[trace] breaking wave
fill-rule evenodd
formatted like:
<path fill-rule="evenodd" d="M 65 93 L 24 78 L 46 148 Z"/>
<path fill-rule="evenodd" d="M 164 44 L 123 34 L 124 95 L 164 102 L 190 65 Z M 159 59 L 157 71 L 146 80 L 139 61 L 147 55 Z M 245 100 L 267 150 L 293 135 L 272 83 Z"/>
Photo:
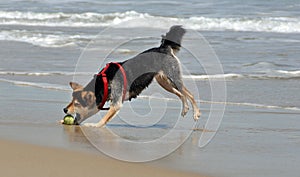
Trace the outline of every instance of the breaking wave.
<path fill-rule="evenodd" d="M 147 13 L 140 13 L 133 11 L 110 13 L 104 13 L 106 14 L 89 12 L 83 13 L 62 13 L 64 12 L 52 13 L 25 12 L 19 11 L 0 11 L 0 25 L 36 26 L 41 27 L 33 30 L 29 28 L 20 30 L 21 29 L 8 30 L 4 29 L 0 31 L 0 40 L 5 41 L 11 41 L 24 42 L 43 47 L 55 47 L 78 46 L 84 46 L 93 39 L 95 39 L 96 35 L 79 33 L 71 33 L 44 28 L 47 27 L 68 27 L 66 28 L 105 27 L 112 26 L 116 28 L 153 28 L 162 29 L 177 24 L 182 24 L 186 28 L 195 30 L 218 31 L 240 31 L 263 32 L 292 33 L 300 33 L 300 18 L 296 17 L 241 17 L 229 18 L 203 17 L 188 17 L 184 18 L 161 16 L 154 16 Z M 126 25 L 122 23 L 126 21 Z"/>
<path fill-rule="evenodd" d="M 199 30 L 209 30 L 224 31 L 228 30 L 235 31 L 270 32 L 287 33 L 300 33 L 300 18 L 296 17 L 243 17 L 221 18 L 198 16 L 184 18 L 161 16 L 154 16 L 147 13 L 140 13 L 133 11 L 109 13 L 104 14 L 91 12 L 81 13 L 65 13 L 61 12 L 55 13 L 43 13 L 14 11 L 0 11 L 0 25 L 15 25 L 38 26 L 72 27 L 104 27 L 113 25 L 117 25 L 123 22 L 130 22 L 125 24 L 128 27 L 141 27 L 162 28 L 176 24 L 181 24 L 190 29 Z"/>

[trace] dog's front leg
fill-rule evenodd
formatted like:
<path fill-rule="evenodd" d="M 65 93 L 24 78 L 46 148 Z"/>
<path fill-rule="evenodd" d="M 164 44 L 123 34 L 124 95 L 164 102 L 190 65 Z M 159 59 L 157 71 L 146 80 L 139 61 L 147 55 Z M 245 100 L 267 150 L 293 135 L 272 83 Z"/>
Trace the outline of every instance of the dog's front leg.
<path fill-rule="evenodd" d="M 104 116 L 99 122 L 95 124 L 96 123 L 85 123 L 84 125 L 88 127 L 100 127 L 98 128 L 105 126 L 107 122 L 111 119 L 117 114 L 120 109 L 119 107 L 114 106 L 110 106 L 109 110 L 107 112 Z"/>
<path fill-rule="evenodd" d="M 111 105 L 108 111 L 102 119 L 97 123 L 96 127 L 104 127 L 102 126 L 106 125 L 106 123 L 116 115 L 120 109 L 120 106 Z"/>

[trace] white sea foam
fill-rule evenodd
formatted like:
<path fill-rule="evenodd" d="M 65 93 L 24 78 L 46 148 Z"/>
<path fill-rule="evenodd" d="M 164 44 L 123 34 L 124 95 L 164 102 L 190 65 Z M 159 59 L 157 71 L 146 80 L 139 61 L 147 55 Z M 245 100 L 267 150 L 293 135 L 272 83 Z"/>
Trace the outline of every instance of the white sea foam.
<path fill-rule="evenodd" d="M 288 76 L 300 77 L 300 70 L 292 71 L 278 70 L 276 72 L 287 75 Z"/>
<path fill-rule="evenodd" d="M 202 80 L 206 80 L 210 79 L 210 80 L 227 79 L 236 79 L 243 78 L 244 76 L 240 74 L 229 73 L 227 74 L 223 74 L 207 75 L 184 75 L 183 78 L 186 79 L 191 79 Z"/>
<path fill-rule="evenodd" d="M 300 111 L 300 109 L 299 107 L 291 106 L 285 106 L 267 105 L 255 103 L 251 103 L 241 102 L 242 103 L 236 102 L 215 102 L 207 100 L 196 100 L 196 102 L 206 104 L 221 104 L 230 105 L 239 106 L 254 107 L 258 108 L 273 109 L 279 109 L 295 111 Z M 139 98 L 146 99 L 154 99 L 161 100 L 174 101 L 178 101 L 178 99 L 170 98 L 165 98 L 152 96 L 146 95 L 140 95 Z"/>
<path fill-rule="evenodd" d="M 204 80 L 209 80 L 230 79 L 242 79 L 246 78 L 259 79 L 300 79 L 300 70 L 291 71 L 281 70 L 275 70 L 273 71 L 263 72 L 255 74 L 242 74 L 232 73 L 222 74 L 208 75 L 204 74 L 194 75 L 183 75 L 184 80 L 185 79 Z M 90 72 L 68 72 L 64 71 L 64 72 L 60 71 L 42 72 L 36 72 L 14 71 L 0 71 L 0 75 L 9 76 L 60 76 L 58 75 L 65 76 L 91 76 L 96 73 Z"/>
<path fill-rule="evenodd" d="M 16 25 L 39 26 L 81 27 L 94 27 L 116 25 L 125 22 L 131 22 L 126 24 L 127 27 L 140 27 L 163 28 L 176 24 L 182 24 L 187 28 L 198 30 L 212 30 L 223 31 L 227 30 L 236 31 L 271 32 L 288 33 L 300 33 L 300 18 L 296 17 L 242 17 L 222 18 L 198 16 L 186 18 L 159 16 L 154 16 L 147 13 L 140 13 L 133 11 L 110 13 L 103 14 L 90 12 L 82 13 L 64 13 L 60 12 L 56 13 L 42 13 L 32 12 L 10 11 L 0 11 L 0 24 L 5 25 Z M 124 28 L 124 25 L 120 26 Z"/>
<path fill-rule="evenodd" d="M 68 85 L 63 85 L 46 83 L 32 82 L 13 80 L 12 80 L 0 78 L 0 82 L 4 82 L 13 84 L 19 86 L 33 87 L 37 88 L 53 90 L 66 91 L 70 91 L 70 89 Z M 235 102 L 215 102 L 207 100 L 195 100 L 198 102 L 206 104 L 221 104 L 239 106 L 243 106 L 260 108 L 271 109 L 279 109 L 295 111 L 300 111 L 300 107 L 290 106 L 285 106 L 267 105 L 255 103 L 251 103 L 241 102 L 243 103 Z M 146 95 L 140 95 L 139 98 L 146 99 L 154 99 L 170 101 L 178 101 L 178 99 L 161 97 Z"/>
<path fill-rule="evenodd" d="M 215 80 L 224 79 L 231 80 L 248 78 L 253 79 L 300 79 L 300 70 L 291 71 L 281 70 L 268 70 L 266 71 L 262 71 L 255 73 L 246 73 L 242 74 L 232 73 L 222 74 L 208 75 L 202 74 L 204 75 L 184 75 L 183 78 L 185 79 L 204 80 Z"/>
<path fill-rule="evenodd" d="M 20 25 L 31 26 L 54 27 L 102 27 L 113 26 L 116 28 L 135 28 L 139 27 L 158 28 L 165 28 L 177 24 L 182 24 L 185 28 L 197 30 L 232 31 L 274 32 L 283 33 L 300 33 L 300 18 L 284 17 L 252 17 L 221 18 L 211 17 L 192 17 L 184 18 L 160 16 L 155 16 L 145 13 L 140 13 L 133 11 L 110 13 L 105 14 L 88 12 L 84 13 L 64 13 L 60 12 L 56 13 L 44 13 L 13 11 L 0 11 L 0 25 Z M 43 30 L 2 30 L 0 33 L 0 40 L 7 41 L 11 41 L 24 42 L 43 47 L 59 47 L 79 45 L 82 43 L 86 43 L 95 38 L 95 35 L 71 34 L 64 32 L 52 30 L 47 31 Z M 126 25 L 122 23 L 126 21 Z"/>
<path fill-rule="evenodd" d="M 133 11 L 129 11 L 121 13 L 117 12 L 115 13 L 111 13 L 103 14 L 90 12 L 82 13 L 64 13 L 60 12 L 56 13 L 39 13 L 35 12 L 5 11 L 0 11 L 0 24 L 9 25 L 16 25 L 39 26 L 44 26 L 77 27 L 92 27 L 107 26 L 121 23 L 130 20 L 134 19 L 145 18 L 151 15 L 140 13 Z"/>
<path fill-rule="evenodd" d="M 253 103 L 245 103 L 229 102 L 216 102 L 206 101 L 202 101 L 203 103 L 220 104 L 232 105 L 241 106 L 254 107 L 259 108 L 276 109 L 280 109 L 296 111 L 300 111 L 300 108 L 292 106 L 280 106 L 272 105 L 268 105 Z"/>
<path fill-rule="evenodd" d="M 76 45 L 76 44 L 81 42 L 88 41 L 94 38 L 96 36 L 89 35 L 91 36 L 84 35 L 86 36 L 78 35 L 62 34 L 57 32 L 57 33 L 54 32 L 48 33 L 36 31 L 20 30 L 2 30 L 4 31 L 0 31 L 0 40 L 11 41 L 24 42 L 43 47 L 58 47 L 71 46 Z"/>
<path fill-rule="evenodd" d="M 300 70 L 286 71 L 288 70 L 267 70 L 265 71 L 260 71 L 259 73 L 255 74 L 250 74 L 246 76 L 252 78 L 257 79 L 300 79 Z"/>
<path fill-rule="evenodd" d="M 66 91 L 70 91 L 70 88 L 66 85 L 62 85 L 46 83 L 42 83 L 32 82 L 22 81 L 12 80 L 0 78 L 0 82 L 5 82 L 20 86 L 25 86 L 38 88 L 54 90 Z"/>
<path fill-rule="evenodd" d="M 60 75 L 65 76 L 86 76 L 95 74 L 96 73 L 82 72 L 62 72 L 58 71 L 46 72 L 30 72 L 14 71 L 0 71 L 0 75 L 4 75 L 17 76 L 56 76 Z"/>

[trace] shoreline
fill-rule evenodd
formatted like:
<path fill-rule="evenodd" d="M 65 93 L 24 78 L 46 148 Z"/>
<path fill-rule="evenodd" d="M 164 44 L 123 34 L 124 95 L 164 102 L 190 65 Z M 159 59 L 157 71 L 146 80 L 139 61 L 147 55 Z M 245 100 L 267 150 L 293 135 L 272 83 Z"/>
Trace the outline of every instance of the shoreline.
<path fill-rule="evenodd" d="M 48 176 L 63 177 L 70 176 L 74 177 L 91 176 L 112 176 L 116 177 L 118 176 L 127 177 L 137 176 L 141 177 L 164 176 L 181 177 L 185 176 L 196 177 L 204 177 L 203 175 L 187 172 L 178 171 L 165 168 L 155 167 L 140 163 L 132 163 L 124 162 L 101 156 L 72 150 L 46 147 L 28 144 L 22 142 L 0 139 L 1 153 L 1 158 L 0 162 L 1 168 L 1 175 L 6 177 L 29 176 L 33 177 Z"/>

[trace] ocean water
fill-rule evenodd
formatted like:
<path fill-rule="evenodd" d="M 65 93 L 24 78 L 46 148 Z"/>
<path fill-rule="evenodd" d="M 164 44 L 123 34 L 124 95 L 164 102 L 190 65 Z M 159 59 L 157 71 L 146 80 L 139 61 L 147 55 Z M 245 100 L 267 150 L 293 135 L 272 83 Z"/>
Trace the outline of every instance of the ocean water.
<path fill-rule="evenodd" d="M 242 3 L 238 1 L 187 1 L 183 2 L 177 1 L 166 1 L 162 2 L 154 1 L 141 2 L 137 1 L 116 1 L 112 2 L 91 0 L 87 1 L 17 1 L 1 2 L 0 17 L 0 42 L 5 44 L 1 52 L 1 65 L 0 69 L 1 81 L 19 84 L 23 79 L 28 78 L 28 85 L 38 85 L 34 82 L 30 83 L 31 79 L 40 77 L 63 76 L 72 76 L 76 62 L 80 54 L 91 40 L 95 39 L 98 34 L 107 27 L 124 23 L 131 22 L 124 27 L 122 35 L 126 37 L 126 32 L 141 28 L 152 32 L 153 37 L 159 38 L 163 30 L 175 24 L 182 24 L 185 28 L 198 31 L 209 43 L 216 53 L 224 70 L 224 75 L 207 76 L 204 70 L 199 68 L 193 68 L 193 62 L 184 62 L 185 66 L 193 73 L 192 77 L 197 80 L 206 80 L 210 78 L 225 78 L 230 80 L 229 84 L 237 84 L 243 86 L 244 82 L 249 83 L 250 87 L 243 88 L 245 97 L 240 100 L 233 100 L 229 97 L 229 101 L 268 105 L 264 100 L 271 100 L 272 106 L 295 107 L 300 107 L 299 98 L 292 96 L 297 88 L 297 82 L 300 77 L 299 49 L 300 35 L 299 3 L 295 1 L 278 1 L 266 2 L 254 1 Z M 287 99 L 275 97 L 261 100 L 259 95 L 255 101 L 248 100 L 261 91 L 254 88 L 258 86 L 265 92 L 274 93 L 274 85 L 278 85 L 279 92 L 283 93 Z M 120 34 L 112 34 L 112 36 L 105 36 L 104 43 L 108 40 L 120 40 Z M 127 58 L 139 52 L 137 48 L 131 54 L 129 49 L 125 48 L 120 53 L 128 53 Z M 25 52 L 13 52 L 24 46 L 28 48 Z M 270 84 L 263 87 L 261 83 Z M 40 87 L 51 87 L 47 84 Z M 158 41 L 152 44 L 157 45 Z M 144 43 L 144 48 L 148 47 Z"/>
<path fill-rule="evenodd" d="M 178 157 L 195 162 L 194 157 L 175 155 L 164 160 L 170 164 L 183 166 L 183 170 L 193 171 L 222 176 L 252 176 L 248 170 L 260 169 L 255 176 L 275 176 L 279 175 L 294 176 L 297 170 L 292 164 L 299 161 L 299 155 L 291 157 L 290 151 L 297 152 L 296 147 L 299 143 L 300 129 L 298 118 L 300 114 L 300 101 L 299 96 L 300 78 L 300 3 L 296 0 L 249 1 L 227 0 L 197 1 L 192 0 L 180 1 L 144 1 L 60 0 L 13 0 L 8 2 L 0 1 L 0 81 L 1 111 L 0 115 L 1 137 L 17 139 L 31 142 L 64 147 L 76 146 L 76 138 L 64 134 L 69 129 L 61 131 L 61 125 L 54 123 L 63 116 L 62 109 L 70 101 L 71 91 L 67 83 L 75 78 L 83 77 L 82 83 L 94 74 L 109 60 L 122 60 L 127 59 L 150 47 L 159 45 L 161 35 L 172 25 L 180 24 L 190 31 L 195 31 L 202 35 L 214 51 L 223 68 L 223 73 L 210 74 L 190 57 L 189 51 L 184 49 L 178 54 L 183 66 L 190 72 L 183 75 L 186 83 L 192 82 L 196 83 L 200 97 L 196 98 L 203 109 L 204 121 L 209 113 L 209 107 L 213 104 L 221 104 L 227 106 L 220 132 L 208 153 L 201 157 L 212 159 L 201 167 L 197 168 L 182 164 L 174 159 Z M 211 82 L 217 82 L 221 79 L 226 79 L 227 93 L 226 101 L 212 103 Z M 263 159 L 258 157 L 268 157 L 268 152 L 274 161 L 279 160 L 291 165 L 289 168 L 282 167 L 280 163 L 274 164 L 281 173 L 277 173 L 270 162 L 255 162 Z M 224 166 L 215 171 L 211 163 L 226 164 L 221 158 L 235 160 L 230 167 Z M 120 46 L 104 60 L 104 56 L 120 41 L 131 39 L 133 35 L 137 38 Z M 246 157 L 254 164 L 243 166 L 238 156 L 243 153 L 249 153 Z M 160 97 L 150 93 L 157 88 L 155 86 L 141 96 L 141 100 Z M 270 148 L 280 142 L 288 144 L 289 148 L 281 144 L 282 148 L 267 152 L 258 149 Z M 53 142 L 47 141 L 36 133 L 43 128 Z M 263 143 L 257 150 L 236 150 L 240 148 L 248 148 L 257 143 Z M 172 127 L 167 120 L 161 127 L 159 132 Z M 86 55 L 91 55 L 89 61 L 77 60 Z M 231 148 L 239 152 L 231 156 L 225 153 L 231 152 Z M 229 145 L 243 142 L 242 147 L 233 147 Z M 248 137 L 253 138 L 252 144 L 243 140 Z M 118 119 L 116 124 L 110 128 L 120 129 Z M 140 105 L 147 107 L 149 102 L 140 101 Z M 197 150 L 185 147 L 200 156 Z M 278 153 L 284 154 L 280 158 L 273 157 Z M 108 27 L 111 32 L 102 34 Z M 185 44 L 193 40 L 187 37 Z M 180 109 L 180 104 L 171 109 Z M 268 144 L 264 139 L 272 139 Z M 56 140 L 61 135 L 65 137 Z M 218 158 L 212 155 L 218 153 Z M 259 137 L 252 137 L 253 133 Z M 20 133 L 14 134 L 17 129 Z M 278 141 L 273 135 L 279 137 Z M 231 140 L 228 136 L 235 137 Z M 70 140 L 67 144 L 66 139 Z"/>

